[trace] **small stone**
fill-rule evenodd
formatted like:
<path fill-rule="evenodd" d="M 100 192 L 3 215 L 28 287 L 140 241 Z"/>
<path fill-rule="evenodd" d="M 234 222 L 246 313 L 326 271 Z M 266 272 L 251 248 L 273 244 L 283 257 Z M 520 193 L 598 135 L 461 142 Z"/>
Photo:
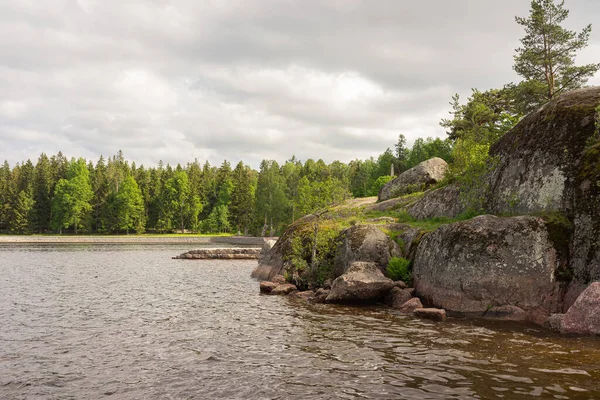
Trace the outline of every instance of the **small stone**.
<path fill-rule="evenodd" d="M 271 280 L 271 282 L 273 282 L 277 284 L 285 284 L 286 282 L 286 280 L 284 276 L 282 275 L 275 275 Z"/>
<path fill-rule="evenodd" d="M 397 287 L 401 289 L 405 289 L 409 286 L 403 281 L 399 280 L 394 282 L 395 287 Z"/>
<path fill-rule="evenodd" d="M 550 329 L 554 331 L 560 332 L 562 327 L 562 320 L 564 316 L 564 314 L 553 314 L 544 322 L 543 326 L 548 329 Z"/>
<path fill-rule="evenodd" d="M 446 320 L 446 312 L 444 309 L 432 308 L 423 308 L 419 309 L 415 309 L 413 313 L 416 316 L 423 318 L 430 319 L 436 321 L 442 322 Z"/>
<path fill-rule="evenodd" d="M 325 303 L 326 299 L 329 294 L 330 290 L 323 288 L 319 288 L 316 292 L 314 296 L 310 301 L 313 303 Z"/>
<path fill-rule="evenodd" d="M 296 286 L 292 284 L 278 284 L 271 292 L 272 295 L 287 295 L 297 290 Z"/>
<path fill-rule="evenodd" d="M 271 293 L 273 289 L 275 289 L 278 285 L 275 283 L 267 281 L 264 281 L 260 282 L 260 292 L 263 293 L 267 293 L 265 294 Z"/>
<path fill-rule="evenodd" d="M 421 303 L 420 299 L 415 297 L 416 298 L 412 298 L 406 302 L 398 309 L 401 313 L 405 313 L 409 314 L 418 309 L 422 309 L 423 307 L 422 303 Z"/>
<path fill-rule="evenodd" d="M 384 303 L 393 308 L 399 308 L 409 300 L 412 298 L 412 294 L 410 290 L 406 289 L 401 289 L 396 286 L 389 291 L 384 300 Z"/>
<path fill-rule="evenodd" d="M 291 294 L 292 296 L 297 297 L 303 300 L 308 301 L 314 297 L 315 293 L 315 292 L 314 292 L 310 290 L 306 291 L 298 291 Z"/>

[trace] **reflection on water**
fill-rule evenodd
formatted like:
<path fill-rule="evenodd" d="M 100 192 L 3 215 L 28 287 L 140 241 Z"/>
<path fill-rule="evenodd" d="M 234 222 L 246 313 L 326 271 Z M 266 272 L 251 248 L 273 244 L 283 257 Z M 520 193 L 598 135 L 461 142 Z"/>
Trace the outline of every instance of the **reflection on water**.
<path fill-rule="evenodd" d="M 362 398 L 466 399 L 471 398 L 600 398 L 600 340 L 595 338 L 562 338 L 536 327 L 449 319 L 442 324 L 412 318 L 381 307 L 364 308 L 324 305 L 309 305 L 295 299 L 258 295 L 258 284 L 249 278 L 254 261 L 182 261 L 169 258 L 190 249 L 182 246 L 104 245 L 35 246 L 0 246 L 0 399 L 42 398 L 72 399 L 109 397 L 122 399 L 179 398 L 283 399 Z"/>

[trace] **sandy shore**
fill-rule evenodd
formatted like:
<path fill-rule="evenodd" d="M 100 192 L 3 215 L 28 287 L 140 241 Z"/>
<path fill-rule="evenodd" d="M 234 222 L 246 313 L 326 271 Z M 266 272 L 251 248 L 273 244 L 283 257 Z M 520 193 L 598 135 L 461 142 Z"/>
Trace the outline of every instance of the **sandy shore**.
<path fill-rule="evenodd" d="M 194 236 L 184 237 L 162 237 L 140 236 L 131 235 L 127 236 L 62 236 L 58 235 L 54 236 L 28 236 L 9 235 L 5 236 L 0 236 L 0 244 L 23 243 L 23 244 L 36 243 L 81 243 L 104 244 L 209 244 L 219 244 L 254 247 L 261 246 L 267 238 L 257 237 L 226 236 L 222 237 Z"/>

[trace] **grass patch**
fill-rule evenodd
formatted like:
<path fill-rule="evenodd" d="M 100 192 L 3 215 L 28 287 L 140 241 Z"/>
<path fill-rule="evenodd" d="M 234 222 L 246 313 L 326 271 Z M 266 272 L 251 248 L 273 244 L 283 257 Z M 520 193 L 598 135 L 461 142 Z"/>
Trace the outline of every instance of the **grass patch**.
<path fill-rule="evenodd" d="M 410 285 L 412 284 L 412 268 L 410 260 L 400 257 L 392 257 L 388 263 L 387 269 L 387 273 L 390 278 L 395 281 L 400 280 Z"/>

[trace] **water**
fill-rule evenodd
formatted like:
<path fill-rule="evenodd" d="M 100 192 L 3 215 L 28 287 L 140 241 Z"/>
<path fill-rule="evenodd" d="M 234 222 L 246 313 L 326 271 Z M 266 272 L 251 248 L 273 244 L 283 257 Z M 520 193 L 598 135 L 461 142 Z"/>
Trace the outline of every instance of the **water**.
<path fill-rule="evenodd" d="M 600 398 L 600 340 L 596 338 L 562 338 L 536 327 L 457 320 L 435 323 L 398 314 L 386 308 L 356 308 L 326 305 L 308 305 L 296 299 L 258 295 L 258 284 L 249 278 L 254 261 L 182 261 L 169 258 L 190 249 L 180 246 L 98 245 L 73 245 L 65 246 L 0 246 L 0 399 L 82 399 L 86 398 L 141 399 L 294 399 L 413 398 L 417 399 L 482 398 Z"/>

